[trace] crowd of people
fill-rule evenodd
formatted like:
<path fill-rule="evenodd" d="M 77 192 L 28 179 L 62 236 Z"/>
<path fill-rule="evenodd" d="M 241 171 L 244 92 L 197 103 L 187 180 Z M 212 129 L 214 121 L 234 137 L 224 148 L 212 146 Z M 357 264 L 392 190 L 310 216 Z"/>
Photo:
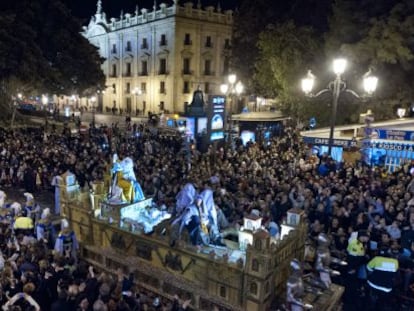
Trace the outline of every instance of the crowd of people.
<path fill-rule="evenodd" d="M 200 192 L 206 189 L 212 189 L 217 209 L 224 214 L 230 226 L 241 226 L 243 217 L 254 212 L 263 217 L 263 227 L 276 231 L 286 219 L 287 211 L 293 207 L 303 210 L 309 223 L 309 240 L 316 239 L 323 232 L 329 237 L 331 253 L 349 263 L 334 280 L 347 286 L 344 298 L 345 308 L 350 302 L 353 308 L 369 310 L 378 301 L 370 293 L 370 271 L 374 265 L 365 266 L 376 256 L 398 259 L 399 272 L 393 283 L 389 301 L 394 302 L 398 294 L 408 297 L 413 297 L 414 245 L 414 190 L 413 163 L 408 163 L 395 172 L 388 174 L 380 168 L 372 168 L 360 163 L 338 163 L 327 155 L 312 154 L 311 149 L 302 142 L 295 129 L 286 126 L 281 134 L 265 144 L 251 142 L 246 145 L 237 140 L 231 149 L 211 145 L 205 153 L 198 152 L 192 143 L 186 144 L 180 135 L 165 134 L 141 125 L 133 125 L 122 131 L 115 126 L 92 129 L 87 134 L 73 136 L 70 131 L 49 133 L 41 129 L 0 130 L 0 185 L 7 191 L 7 187 L 24 187 L 29 193 L 50 188 L 53 176 L 69 170 L 75 174 L 81 187 L 87 187 L 90 182 L 103 179 L 111 164 L 112 155 L 116 152 L 121 159 L 128 156 L 134 160 L 136 176 L 146 197 L 152 196 L 155 203 L 173 211 L 176 203 L 176 196 L 184 185 L 191 183 Z M 61 307 L 70 310 L 174 310 L 188 307 L 189 301 L 167 302 L 133 287 L 131 278 L 120 273 L 116 279 L 104 274 L 97 277 L 97 272 L 72 256 L 61 256 L 49 248 L 43 240 L 29 244 L 9 226 L 3 225 L 0 234 L 0 246 L 4 260 L 1 279 L 1 303 L 8 306 L 20 302 L 22 310 L 29 305 L 42 310 L 56 310 Z M 396 304 L 382 303 L 381 307 L 393 309 Z"/>

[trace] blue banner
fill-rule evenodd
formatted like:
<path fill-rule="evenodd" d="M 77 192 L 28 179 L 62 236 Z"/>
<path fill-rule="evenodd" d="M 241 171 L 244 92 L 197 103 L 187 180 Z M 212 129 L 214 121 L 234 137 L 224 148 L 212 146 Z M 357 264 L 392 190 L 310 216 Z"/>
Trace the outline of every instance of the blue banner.
<path fill-rule="evenodd" d="M 407 131 L 392 129 L 372 129 L 371 136 L 371 138 L 376 139 L 374 138 L 382 139 L 395 140 L 399 140 L 414 141 L 414 132 L 412 131 Z"/>
<path fill-rule="evenodd" d="M 375 148 L 387 150 L 404 151 L 408 151 L 413 152 L 414 150 L 414 145 L 412 144 L 396 143 L 384 142 L 376 141 L 372 141 L 370 145 L 371 148 Z"/>
<path fill-rule="evenodd" d="M 308 137 L 307 137 L 303 137 L 303 141 L 306 143 L 314 145 L 329 145 L 329 138 Z M 332 146 L 341 146 L 345 148 L 355 147 L 357 146 L 357 142 L 355 140 L 335 139 L 334 138 Z"/>

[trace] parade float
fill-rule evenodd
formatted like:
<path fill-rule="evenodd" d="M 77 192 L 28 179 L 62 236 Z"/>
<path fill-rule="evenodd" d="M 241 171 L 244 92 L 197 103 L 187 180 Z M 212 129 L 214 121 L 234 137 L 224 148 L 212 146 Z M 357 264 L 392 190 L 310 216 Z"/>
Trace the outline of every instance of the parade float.
<path fill-rule="evenodd" d="M 172 247 L 170 236 L 171 224 L 173 220 L 170 213 L 156 206 L 151 199 L 145 197 L 135 178 L 131 164 L 128 159 L 126 163 L 114 164 L 111 175 L 103 182 L 94 184 L 90 192 L 66 192 L 67 187 L 62 187 L 60 196 L 62 216 L 67 218 L 80 243 L 81 256 L 99 269 L 115 274 L 119 268 L 126 274 L 133 274 L 136 286 L 153 292 L 157 295 L 172 299 L 175 294 L 182 299 L 191 299 L 191 308 L 195 310 L 212 310 L 214 305 L 223 310 L 246 310 L 253 311 L 270 310 L 275 298 L 286 298 L 286 284 L 290 274 L 290 262 L 295 258 L 303 261 L 307 229 L 301 211 L 290 210 L 286 224 L 282 225 L 280 239 L 275 239 L 261 226 L 262 218 L 256 215 L 246 216 L 242 228 L 235 229 L 223 240 L 224 246 L 211 245 L 195 246 L 189 242 L 189 237 L 184 233 L 180 240 Z M 320 291 L 315 295 L 305 298 L 318 310 L 336 310 L 343 289 L 333 284 L 330 289 Z"/>

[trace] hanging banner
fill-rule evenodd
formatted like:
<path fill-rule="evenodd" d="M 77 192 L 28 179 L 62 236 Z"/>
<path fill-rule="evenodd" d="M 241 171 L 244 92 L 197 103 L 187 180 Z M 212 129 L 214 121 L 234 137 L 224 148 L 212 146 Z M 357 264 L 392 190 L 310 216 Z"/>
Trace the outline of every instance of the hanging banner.
<path fill-rule="evenodd" d="M 303 141 L 308 144 L 317 145 L 329 145 L 329 138 L 308 137 L 307 137 L 303 137 Z M 345 148 L 356 147 L 357 145 L 357 141 L 353 140 L 338 139 L 334 139 L 332 145 L 335 146 L 341 146 Z"/>
<path fill-rule="evenodd" d="M 370 145 L 371 148 L 374 148 L 387 150 L 404 151 L 408 151 L 413 152 L 414 150 L 414 145 L 412 144 L 396 143 L 384 142 L 376 141 L 372 141 Z"/>
<path fill-rule="evenodd" d="M 372 129 L 371 138 L 385 139 L 392 140 L 399 140 L 414 141 L 414 132 L 412 131 L 407 131 L 391 129 Z"/>

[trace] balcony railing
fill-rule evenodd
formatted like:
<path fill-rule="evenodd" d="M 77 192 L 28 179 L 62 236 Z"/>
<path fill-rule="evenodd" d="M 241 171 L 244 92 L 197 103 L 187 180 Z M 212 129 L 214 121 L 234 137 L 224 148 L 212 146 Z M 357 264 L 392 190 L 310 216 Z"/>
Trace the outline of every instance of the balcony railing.
<path fill-rule="evenodd" d="M 188 46 L 192 45 L 192 40 L 184 40 L 184 45 Z"/>
<path fill-rule="evenodd" d="M 203 75 L 208 76 L 214 76 L 215 74 L 213 71 L 209 70 L 205 70 L 203 73 Z"/>
<path fill-rule="evenodd" d="M 145 44 L 141 44 L 140 48 L 143 49 L 148 49 L 148 44 L 147 43 Z"/>
<path fill-rule="evenodd" d="M 148 76 L 148 71 L 146 70 L 147 71 L 143 71 L 139 72 L 139 75 L 142 76 Z"/>
<path fill-rule="evenodd" d="M 193 71 L 188 69 L 184 69 L 183 71 L 182 69 L 182 74 L 185 75 L 192 75 L 193 73 Z"/>
<path fill-rule="evenodd" d="M 168 75 L 169 73 L 169 71 L 164 69 L 163 70 L 159 70 L 158 73 L 158 75 Z"/>

